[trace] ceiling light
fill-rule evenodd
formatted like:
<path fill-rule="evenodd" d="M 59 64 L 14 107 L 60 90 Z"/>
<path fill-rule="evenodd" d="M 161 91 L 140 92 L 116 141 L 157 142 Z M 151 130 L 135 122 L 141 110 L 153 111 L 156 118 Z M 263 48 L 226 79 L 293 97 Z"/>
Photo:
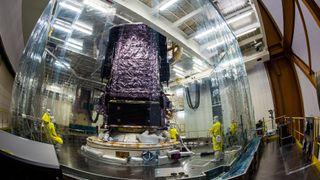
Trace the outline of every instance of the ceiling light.
<path fill-rule="evenodd" d="M 63 31 L 67 33 L 71 33 L 72 31 L 72 29 L 58 24 L 54 24 L 53 27 L 56 29 Z"/>
<path fill-rule="evenodd" d="M 74 4 L 70 4 L 65 2 L 61 2 L 59 5 L 62 7 L 76 12 L 79 13 L 83 10 L 81 9 L 83 8 L 75 6 Z"/>
<path fill-rule="evenodd" d="M 55 22 L 55 24 L 66 27 L 70 27 L 71 25 L 72 24 L 68 22 L 60 19 L 56 19 Z"/>
<path fill-rule="evenodd" d="M 236 59 L 231 59 L 224 62 L 220 64 L 219 63 L 217 67 L 222 69 L 226 68 L 230 66 L 233 66 L 241 62 L 241 58 L 234 58 Z"/>
<path fill-rule="evenodd" d="M 66 42 L 65 45 L 71 47 L 75 49 L 82 50 L 82 47 L 71 43 L 70 42 Z"/>
<path fill-rule="evenodd" d="M 84 0 L 84 4 L 89 6 L 104 13 L 109 13 L 114 11 L 110 11 L 110 6 L 105 3 L 99 1 L 85 0 Z"/>
<path fill-rule="evenodd" d="M 88 25 L 82 22 L 77 21 L 74 25 L 71 26 L 74 28 L 74 29 L 87 34 L 91 35 L 93 30 L 93 27 L 92 26 L 88 26 Z"/>
<path fill-rule="evenodd" d="M 184 72 L 178 69 L 174 68 L 173 67 L 173 71 L 178 72 L 176 73 L 184 74 Z"/>
<path fill-rule="evenodd" d="M 55 24 L 53 26 L 58 29 L 64 31 L 68 33 L 71 33 L 73 29 L 87 34 L 91 35 L 93 30 L 93 27 L 86 24 L 82 22 L 78 21 L 71 25 L 71 23 L 65 21 L 60 19 L 57 19 L 55 22 Z"/>
<path fill-rule="evenodd" d="M 183 96 L 183 88 L 180 88 L 176 89 L 176 95 L 179 96 Z"/>
<path fill-rule="evenodd" d="M 70 65 L 68 63 L 58 62 L 60 61 L 55 61 L 55 65 L 63 68 L 70 68 Z"/>
<path fill-rule="evenodd" d="M 75 49 L 82 50 L 83 46 L 83 40 L 81 43 L 81 41 L 70 38 L 71 39 L 68 39 L 65 43 L 65 45 L 71 47 Z"/>
<path fill-rule="evenodd" d="M 179 0 L 169 0 L 169 1 L 160 7 L 159 10 L 162 11 L 166 9 L 171 6 Z"/>
<path fill-rule="evenodd" d="M 253 12 L 254 11 L 250 11 L 243 13 L 239 15 L 237 15 L 227 20 L 227 23 L 230 24 L 239 20 L 246 17 L 251 15 Z"/>
<path fill-rule="evenodd" d="M 193 60 L 193 62 L 201 66 L 205 65 L 204 64 L 202 61 L 196 58 L 191 59 Z"/>
<path fill-rule="evenodd" d="M 250 33 L 256 30 L 258 28 L 256 27 L 254 28 L 253 28 L 247 31 L 237 34 L 236 35 L 237 38 L 249 33 Z"/>
<path fill-rule="evenodd" d="M 80 21 L 77 21 L 74 25 L 91 31 L 93 30 L 93 27 L 88 25 L 88 24 L 85 23 Z"/>
<path fill-rule="evenodd" d="M 198 65 L 199 64 L 193 64 L 193 67 L 195 67 L 202 70 L 206 68 L 206 67 Z"/>
<path fill-rule="evenodd" d="M 208 47 L 207 46 L 207 50 L 213 49 L 226 43 L 224 42 L 226 41 L 222 40 L 220 41 L 215 41 L 219 43 L 214 43 L 214 44 Z"/>
<path fill-rule="evenodd" d="M 73 44 L 75 45 L 82 46 L 83 46 L 83 41 L 81 41 L 77 40 L 70 38 L 66 41 Z"/>
<path fill-rule="evenodd" d="M 93 34 L 92 33 L 92 31 L 86 29 L 76 26 L 74 26 L 74 29 L 89 35 Z"/>
<path fill-rule="evenodd" d="M 180 67 L 176 65 L 173 66 L 173 67 L 181 71 L 183 71 L 183 68 Z"/>
<path fill-rule="evenodd" d="M 187 53 L 184 51 L 183 50 L 183 54 L 190 58 L 192 57 Z"/>
<path fill-rule="evenodd" d="M 175 73 L 175 75 L 181 78 L 184 78 L 184 75 L 178 74 L 180 73 Z"/>
<path fill-rule="evenodd" d="M 214 32 L 216 28 L 212 28 L 199 34 L 194 37 L 197 39 L 198 39 L 209 34 L 210 33 Z"/>
<path fill-rule="evenodd" d="M 183 119 L 185 116 L 185 112 L 183 111 L 178 111 L 177 113 L 177 117 L 181 119 Z"/>
<path fill-rule="evenodd" d="M 198 72 L 202 72 L 204 70 L 202 70 L 198 67 L 197 66 L 193 66 L 193 69 L 197 71 Z"/>

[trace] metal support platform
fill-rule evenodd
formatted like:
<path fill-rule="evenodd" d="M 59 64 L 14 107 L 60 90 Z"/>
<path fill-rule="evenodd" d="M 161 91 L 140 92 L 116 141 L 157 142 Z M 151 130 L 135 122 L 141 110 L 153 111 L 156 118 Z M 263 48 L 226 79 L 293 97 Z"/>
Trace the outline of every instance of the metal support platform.
<path fill-rule="evenodd" d="M 213 178 L 224 175 L 229 177 L 236 176 L 240 176 L 246 172 L 253 158 L 253 156 L 260 142 L 260 137 L 257 143 L 249 144 L 245 149 L 246 155 L 240 155 L 240 150 L 235 148 L 233 149 L 226 150 L 222 161 L 218 162 L 211 162 L 214 155 L 200 156 L 200 152 L 207 152 L 212 150 L 210 145 L 206 145 L 192 148 L 196 155 L 189 157 L 185 157 L 174 163 L 159 166 L 154 165 L 146 166 L 127 166 L 111 164 L 107 164 L 98 160 L 82 155 L 80 150 L 81 144 L 79 140 L 74 140 L 76 138 L 71 138 L 73 141 L 66 142 L 58 153 L 59 162 L 63 171 L 66 176 L 73 176 L 91 179 L 103 179 L 107 178 L 116 179 L 155 179 L 171 178 L 175 179 L 180 178 L 195 178 L 202 179 Z M 237 169 L 243 160 L 246 164 L 242 163 L 241 170 Z M 227 173 L 231 170 L 232 168 L 232 173 Z M 238 164 L 238 166 L 233 165 Z"/>

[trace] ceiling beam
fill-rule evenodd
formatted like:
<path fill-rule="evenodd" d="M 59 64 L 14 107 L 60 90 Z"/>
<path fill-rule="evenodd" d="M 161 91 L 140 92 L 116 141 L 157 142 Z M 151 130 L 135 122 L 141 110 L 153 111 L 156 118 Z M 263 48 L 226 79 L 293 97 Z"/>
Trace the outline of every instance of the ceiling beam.
<path fill-rule="evenodd" d="M 126 21 L 130 23 L 132 23 L 132 21 L 120 15 L 121 14 L 116 14 L 117 17 Z"/>
<path fill-rule="evenodd" d="M 175 27 L 178 27 L 182 24 L 196 15 L 203 11 L 203 8 L 198 8 L 200 9 L 197 9 L 182 17 L 173 23 Z"/>
<path fill-rule="evenodd" d="M 291 50 L 293 38 L 294 29 L 295 21 L 295 4 L 294 0 L 284 0 L 282 1 L 283 7 L 283 28 L 284 26 L 283 35 L 283 47 L 285 52 L 289 52 Z"/>
<path fill-rule="evenodd" d="M 224 17 L 226 21 L 227 20 L 230 19 L 236 16 L 249 11 L 253 11 L 252 7 L 250 6 L 248 6 L 244 8 L 239 10 L 227 15 L 227 16 Z"/>
<path fill-rule="evenodd" d="M 155 4 L 155 7 L 153 7 L 154 10 L 159 11 L 160 7 L 169 2 L 171 0 L 163 0 L 162 2 Z M 156 1 L 154 2 L 159 2 L 157 1 Z M 132 1 L 133 0 L 131 0 L 131 1 Z"/>
<path fill-rule="evenodd" d="M 260 26 L 259 22 L 257 22 L 252 24 L 251 24 L 242 28 L 237 30 L 238 31 L 234 31 L 235 36 L 238 36 L 236 35 L 244 33 L 254 28 L 259 28 Z"/>
<path fill-rule="evenodd" d="M 227 23 L 227 20 L 232 18 L 236 16 L 245 12 L 252 11 L 254 12 L 252 7 L 251 5 L 249 6 L 244 7 L 246 8 L 241 9 L 238 11 L 236 11 L 224 17 L 223 17 L 226 21 Z M 194 38 L 197 34 L 197 32 L 193 32 L 195 33 L 190 34 L 188 37 L 189 40 Z M 174 22 L 174 25 L 176 22 L 178 21 Z M 180 20 L 179 18 L 178 22 Z"/>
<path fill-rule="evenodd" d="M 178 28 L 174 27 L 173 23 L 172 23 L 161 16 L 156 16 L 152 14 L 152 9 L 146 5 L 139 1 L 117 0 L 113 1 L 119 10 L 130 12 L 134 18 L 136 18 L 138 22 L 140 21 L 144 23 L 160 33 L 170 39 L 174 42 L 178 44 L 187 51 L 191 53 L 194 56 L 201 59 L 207 59 L 200 51 L 199 45 L 193 40 L 189 40 L 185 38 L 182 34 L 182 33 Z"/>
<path fill-rule="evenodd" d="M 239 42 L 239 45 L 240 47 L 254 41 L 255 40 L 263 38 L 263 35 L 262 34 L 258 34 L 258 35 L 253 36 L 249 38 L 243 40 Z"/>

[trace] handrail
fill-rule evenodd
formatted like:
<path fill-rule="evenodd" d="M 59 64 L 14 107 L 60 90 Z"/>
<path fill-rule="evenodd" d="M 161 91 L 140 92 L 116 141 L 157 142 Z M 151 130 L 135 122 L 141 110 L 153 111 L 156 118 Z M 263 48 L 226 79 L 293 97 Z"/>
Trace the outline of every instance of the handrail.
<path fill-rule="evenodd" d="M 286 115 L 281 115 L 283 116 L 276 117 L 275 120 L 280 119 L 284 117 L 286 117 Z"/>
<path fill-rule="evenodd" d="M 292 119 L 292 123 L 288 126 L 288 130 L 287 132 L 291 134 L 299 146 L 301 147 L 305 134 L 304 133 L 304 126 L 307 119 L 308 118 L 312 118 L 313 124 L 313 135 L 312 144 L 313 142 L 312 149 L 313 147 L 312 154 L 312 161 L 314 161 L 314 163 L 318 163 L 320 162 L 318 159 L 318 150 L 320 147 L 320 143 L 318 138 L 320 135 L 320 117 L 314 116 L 316 117 L 295 117 L 281 116 L 275 119 L 284 119 L 284 123 L 288 123 L 286 122 L 290 119 Z M 320 170 L 320 164 L 318 169 Z"/>

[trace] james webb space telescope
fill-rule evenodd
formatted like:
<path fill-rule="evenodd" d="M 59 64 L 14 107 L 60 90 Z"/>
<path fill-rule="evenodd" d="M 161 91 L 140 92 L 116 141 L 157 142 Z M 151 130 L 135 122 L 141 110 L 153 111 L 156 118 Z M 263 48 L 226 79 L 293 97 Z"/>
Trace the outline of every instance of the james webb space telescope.
<path fill-rule="evenodd" d="M 100 133 L 99 136 L 88 137 L 86 145 L 82 146 L 82 151 L 85 155 L 97 157 L 107 162 L 124 164 L 141 165 L 148 163 L 164 164 L 172 162 L 185 155 L 191 153 L 185 152 L 181 152 L 174 147 L 179 143 L 170 139 L 166 130 L 165 131 L 166 124 L 165 120 L 166 112 L 170 111 L 171 105 L 164 93 L 161 90 L 161 82 L 168 82 L 170 74 L 169 67 L 169 63 L 167 59 L 167 51 L 166 38 L 146 25 L 141 23 L 125 24 L 112 27 L 110 31 L 105 61 L 102 66 L 102 70 L 101 77 L 108 79 L 104 95 L 103 94 L 98 112 L 106 117 L 106 121 L 108 128 L 104 133 Z"/>
<path fill-rule="evenodd" d="M 105 102 L 105 107 L 108 118 L 108 125 L 113 126 L 150 126 L 159 127 L 164 126 L 164 117 L 160 116 L 167 107 L 167 103 L 163 101 L 165 97 L 160 94 L 160 82 L 168 82 L 170 73 L 169 70 L 169 64 L 167 60 L 167 53 L 166 38 L 160 34 L 143 24 L 126 24 L 113 27 L 110 31 L 109 40 L 105 60 L 102 67 L 102 78 L 107 78 L 109 81 L 106 87 Z"/>

